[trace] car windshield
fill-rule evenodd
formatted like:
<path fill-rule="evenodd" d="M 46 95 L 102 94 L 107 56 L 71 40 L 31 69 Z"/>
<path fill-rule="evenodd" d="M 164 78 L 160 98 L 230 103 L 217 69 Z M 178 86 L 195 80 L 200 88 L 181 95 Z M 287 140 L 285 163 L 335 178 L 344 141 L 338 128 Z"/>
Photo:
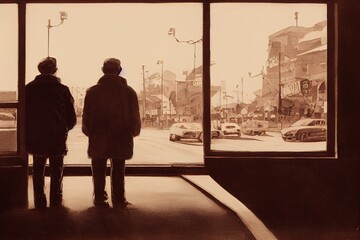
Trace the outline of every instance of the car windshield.
<path fill-rule="evenodd" d="M 199 123 L 184 123 L 182 124 L 181 124 L 180 128 L 185 129 L 201 129 L 201 124 Z"/>
<path fill-rule="evenodd" d="M 312 119 L 301 119 L 297 121 L 290 126 L 296 127 L 294 126 L 311 126 L 320 125 L 324 125 L 323 121 L 316 120 Z"/>

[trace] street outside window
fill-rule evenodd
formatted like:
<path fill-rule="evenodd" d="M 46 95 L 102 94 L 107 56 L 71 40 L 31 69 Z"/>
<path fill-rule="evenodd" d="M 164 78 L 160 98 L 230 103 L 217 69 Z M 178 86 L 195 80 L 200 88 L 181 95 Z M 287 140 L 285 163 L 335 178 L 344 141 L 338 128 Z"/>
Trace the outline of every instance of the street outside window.
<path fill-rule="evenodd" d="M 211 74 L 211 121 L 212 131 L 220 131 L 219 137 L 212 137 L 211 142 L 211 150 L 248 152 L 311 152 L 326 151 L 327 140 L 327 4 L 285 4 L 251 3 L 212 3 L 211 8 L 211 60 L 215 62 L 210 68 Z M 230 123 L 235 123 L 241 128 L 237 131 L 222 130 L 221 126 Z M 323 125 L 313 125 L 313 121 L 322 121 Z"/>
<path fill-rule="evenodd" d="M 18 85 L 18 23 L 17 4 L 0 4 L 0 37 L 1 35 L 0 44 L 0 86 L 0 154 L 5 154 L 17 152 L 17 109 L 9 106 L 12 104 L 16 104 L 18 100 L 18 93 L 17 89 Z"/>

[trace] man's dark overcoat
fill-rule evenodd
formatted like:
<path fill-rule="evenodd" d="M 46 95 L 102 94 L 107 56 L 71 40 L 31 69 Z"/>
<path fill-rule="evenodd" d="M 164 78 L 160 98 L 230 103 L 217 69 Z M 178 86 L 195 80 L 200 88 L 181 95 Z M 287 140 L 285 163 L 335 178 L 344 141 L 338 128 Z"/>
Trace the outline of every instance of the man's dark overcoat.
<path fill-rule="evenodd" d="M 37 76 L 33 81 L 26 85 L 25 89 L 26 97 L 26 141 L 27 151 L 32 154 L 45 155 L 63 155 L 67 153 L 66 140 L 68 135 L 68 131 L 74 127 L 76 123 L 76 116 L 74 106 L 74 100 L 70 92 L 68 87 L 60 83 L 60 79 L 53 75 L 42 74 Z"/>
<path fill-rule="evenodd" d="M 88 89 L 85 98 L 82 127 L 83 133 L 89 137 L 88 155 L 90 158 L 115 159 L 130 159 L 133 155 L 133 138 L 140 134 L 141 122 L 139 112 L 138 100 L 136 92 L 128 85 L 125 79 L 117 75 L 105 74 L 98 82 L 97 84 Z"/>

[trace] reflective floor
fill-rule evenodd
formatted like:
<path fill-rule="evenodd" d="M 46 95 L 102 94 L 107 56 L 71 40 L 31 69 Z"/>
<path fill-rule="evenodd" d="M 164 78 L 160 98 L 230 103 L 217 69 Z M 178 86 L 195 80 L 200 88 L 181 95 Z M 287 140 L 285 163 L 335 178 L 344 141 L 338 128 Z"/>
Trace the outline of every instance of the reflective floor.
<path fill-rule="evenodd" d="M 126 176 L 127 199 L 132 204 L 130 208 L 126 209 L 102 208 L 94 207 L 92 201 L 92 179 L 88 176 L 64 178 L 64 197 L 63 208 L 48 208 L 41 210 L 35 210 L 32 195 L 32 179 L 29 177 L 29 208 L 13 210 L 0 213 L 0 239 L 45 239 L 85 239 L 96 240 L 100 239 L 171 240 L 175 239 L 236 240 L 258 239 L 263 240 L 338 240 L 342 239 L 353 240 L 360 239 L 360 232 L 356 231 L 356 226 L 344 227 L 341 223 L 333 225 L 319 224 L 315 226 L 302 225 L 290 227 L 271 223 L 267 226 L 244 205 L 223 189 L 207 175 L 199 176 L 160 177 L 144 176 Z M 46 192 L 49 193 L 49 178 L 46 178 Z M 110 194 L 109 178 L 107 178 L 107 190 Z"/>
<path fill-rule="evenodd" d="M 0 239 L 168 239 L 254 239 L 249 231 L 244 225 L 238 216 L 211 198 L 182 178 L 178 177 L 126 177 L 127 200 L 132 204 L 131 208 L 123 210 L 108 208 L 93 207 L 92 200 L 92 182 L 90 177 L 64 177 L 64 208 L 49 208 L 42 210 L 35 210 L 33 204 L 31 179 L 29 179 L 29 209 L 23 210 L 15 210 L 1 214 L 1 223 Z M 49 179 L 47 179 L 46 190 L 49 191 Z M 107 187 L 109 188 L 109 179 L 107 179 Z"/>

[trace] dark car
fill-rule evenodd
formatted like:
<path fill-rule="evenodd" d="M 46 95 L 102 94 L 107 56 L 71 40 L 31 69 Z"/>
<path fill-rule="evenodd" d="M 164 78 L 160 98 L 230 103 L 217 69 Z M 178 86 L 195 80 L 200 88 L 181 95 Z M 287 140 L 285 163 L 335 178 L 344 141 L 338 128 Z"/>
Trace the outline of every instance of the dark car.
<path fill-rule="evenodd" d="M 281 130 L 281 135 L 284 141 L 305 141 L 303 142 L 310 141 L 326 141 L 327 133 L 327 127 L 325 119 L 318 119 L 304 118 L 306 119 L 301 119 L 297 121 L 288 127 Z"/>

